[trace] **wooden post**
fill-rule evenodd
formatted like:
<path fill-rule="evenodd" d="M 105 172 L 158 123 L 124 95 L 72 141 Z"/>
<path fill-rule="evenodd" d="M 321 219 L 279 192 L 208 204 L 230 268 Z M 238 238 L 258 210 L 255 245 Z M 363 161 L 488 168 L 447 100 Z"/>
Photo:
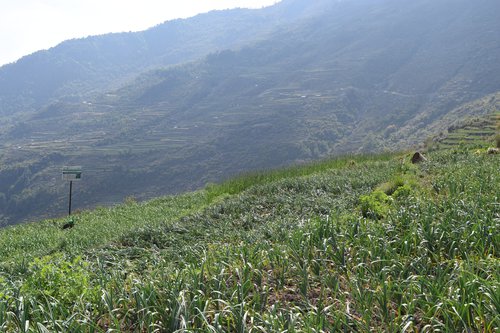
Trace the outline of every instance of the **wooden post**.
<path fill-rule="evenodd" d="M 72 199 L 72 185 L 73 181 L 70 181 L 70 185 L 69 200 L 69 216 L 71 216 Z"/>

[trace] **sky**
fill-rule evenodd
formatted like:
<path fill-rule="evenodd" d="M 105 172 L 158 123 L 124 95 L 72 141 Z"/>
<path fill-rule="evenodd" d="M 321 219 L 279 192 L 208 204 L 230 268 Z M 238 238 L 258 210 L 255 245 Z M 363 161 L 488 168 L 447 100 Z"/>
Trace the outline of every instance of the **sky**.
<path fill-rule="evenodd" d="M 137 31 L 143 30 L 168 20 L 188 17 L 211 10 L 241 7 L 250 8 L 259 8 L 279 2 L 278 0 L 0 0 L 0 66 L 7 63 L 13 62 L 25 55 L 55 46 L 64 40 L 84 37 L 112 32 Z"/>

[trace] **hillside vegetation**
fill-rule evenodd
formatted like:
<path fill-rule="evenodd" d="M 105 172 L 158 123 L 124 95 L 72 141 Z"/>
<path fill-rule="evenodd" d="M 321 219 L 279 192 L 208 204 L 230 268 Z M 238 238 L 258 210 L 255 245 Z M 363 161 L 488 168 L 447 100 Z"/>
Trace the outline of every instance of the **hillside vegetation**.
<path fill-rule="evenodd" d="M 196 60 L 216 51 L 238 47 L 263 38 L 278 26 L 309 17 L 316 7 L 326 4 L 325 0 L 317 1 L 312 5 L 305 6 L 305 2 L 289 0 L 283 4 L 259 10 L 239 9 L 212 12 L 198 15 L 192 18 L 168 21 L 144 31 L 108 34 L 66 41 L 52 48 L 26 56 L 13 63 L 0 67 L 0 116 L 15 114 L 17 116 L 34 112 L 47 104 L 59 99 L 75 102 L 81 102 L 110 89 L 118 87 L 146 70 L 179 64 Z"/>
<path fill-rule="evenodd" d="M 499 248 L 500 244 L 499 155 L 487 155 L 484 150 L 456 147 L 429 153 L 427 162 L 417 165 L 409 163 L 410 155 L 394 154 L 336 159 L 277 171 L 251 174 L 196 192 L 139 203 L 132 200 L 113 208 L 101 208 L 75 215 L 73 228 L 62 230 L 67 220 L 52 220 L 0 230 L 0 328 L 9 332 L 188 332 L 369 332 L 496 332 L 500 324 L 500 292 Z"/>
<path fill-rule="evenodd" d="M 98 94 L 85 95 L 85 88 L 77 89 L 83 96 L 55 95 L 39 108 L 17 107 L 15 113 L 0 118 L 0 197 L 1 225 L 61 215 L 66 211 L 67 184 L 59 180 L 61 167 L 67 165 L 83 165 L 83 180 L 75 190 L 75 207 L 80 209 L 122 202 L 126 196 L 136 196 L 138 200 L 198 189 L 211 182 L 218 182 L 244 172 L 278 167 L 349 153 L 394 151 L 421 144 L 426 138 L 444 132 L 458 120 L 498 110 L 498 95 L 500 84 L 500 42 L 496 33 L 500 28 L 500 2 L 496 0 L 469 1 L 463 0 L 374 1 L 368 0 L 336 1 L 284 0 L 276 6 L 258 11 L 232 11 L 212 13 L 191 19 L 168 23 L 138 35 L 115 35 L 70 42 L 48 52 L 57 59 L 64 53 L 73 63 L 86 64 L 81 48 L 102 56 L 96 60 L 96 74 L 109 84 L 102 86 L 89 79 L 84 83 L 97 88 Z M 23 80 L 18 71 L 33 72 L 21 62 L 12 67 L 12 77 Z M 132 76 L 129 80 L 116 79 L 108 72 L 120 69 Z M 160 48 L 153 63 L 146 54 L 153 46 Z M 191 39 L 199 31 L 213 35 L 213 39 Z M 10 87 L 11 77 L 0 72 L 0 82 Z M 123 46 L 123 66 L 119 67 L 121 57 L 105 50 L 121 50 Z M 144 70 L 127 70 L 144 58 Z M 183 56 L 187 48 L 197 49 L 198 57 Z M 16 90 L 12 96 L 28 102 L 33 101 Z M 172 52 L 180 62 L 154 62 L 159 59 L 171 59 Z M 78 50 L 75 54 L 61 52 L 71 45 Z M 143 48 L 127 41 L 129 37 L 144 44 Z M 43 81 L 35 83 L 37 88 L 51 86 Z M 274 22 L 271 28 L 262 22 Z M 140 52 L 128 54 L 129 48 Z"/>

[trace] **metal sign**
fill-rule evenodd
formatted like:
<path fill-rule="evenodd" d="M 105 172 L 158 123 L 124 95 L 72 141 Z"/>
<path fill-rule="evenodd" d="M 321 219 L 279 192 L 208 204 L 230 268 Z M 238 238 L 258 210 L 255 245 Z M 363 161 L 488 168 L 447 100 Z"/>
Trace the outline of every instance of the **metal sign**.
<path fill-rule="evenodd" d="M 82 167 L 80 166 L 67 166 L 62 168 L 62 179 L 70 181 L 81 180 L 82 176 Z"/>

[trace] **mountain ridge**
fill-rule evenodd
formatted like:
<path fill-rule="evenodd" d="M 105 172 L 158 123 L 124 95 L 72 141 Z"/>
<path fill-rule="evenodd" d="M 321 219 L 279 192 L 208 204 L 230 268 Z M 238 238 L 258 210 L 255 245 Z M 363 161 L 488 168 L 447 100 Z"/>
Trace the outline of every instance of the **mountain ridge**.
<path fill-rule="evenodd" d="M 39 51 L 20 59 L 13 63 L 0 67 L 0 114 L 11 114 L 22 108 L 35 110 L 43 106 L 52 99 L 66 99 L 81 100 L 88 94 L 92 95 L 97 91 L 119 86 L 145 70 L 157 67 L 168 66 L 195 60 L 219 49 L 233 48 L 264 36 L 276 26 L 312 14 L 308 11 L 302 12 L 304 3 L 288 0 L 283 3 L 261 9 L 238 9 L 214 11 L 189 18 L 172 20 L 143 31 L 125 33 L 114 33 L 69 40 L 47 50 Z M 29 102 L 18 104 L 19 96 Z M 328 2 L 323 0 L 316 3 L 312 8 Z"/>

